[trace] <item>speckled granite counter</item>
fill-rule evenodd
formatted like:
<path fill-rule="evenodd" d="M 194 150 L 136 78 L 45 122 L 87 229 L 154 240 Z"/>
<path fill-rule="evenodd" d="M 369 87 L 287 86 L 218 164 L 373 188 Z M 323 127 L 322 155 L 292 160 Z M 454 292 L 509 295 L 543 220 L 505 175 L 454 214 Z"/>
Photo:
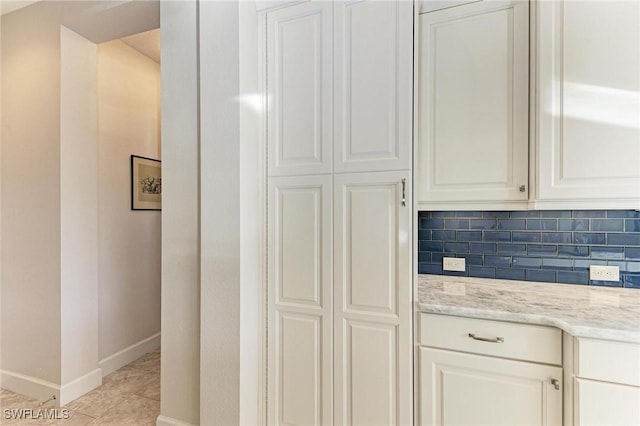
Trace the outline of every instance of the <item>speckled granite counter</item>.
<path fill-rule="evenodd" d="M 559 328 L 577 337 L 589 337 L 640 343 L 640 289 L 611 288 L 563 284 L 539 283 L 505 280 L 429 275 L 418 275 L 418 301 L 420 311 L 469 317 L 548 325 Z"/>

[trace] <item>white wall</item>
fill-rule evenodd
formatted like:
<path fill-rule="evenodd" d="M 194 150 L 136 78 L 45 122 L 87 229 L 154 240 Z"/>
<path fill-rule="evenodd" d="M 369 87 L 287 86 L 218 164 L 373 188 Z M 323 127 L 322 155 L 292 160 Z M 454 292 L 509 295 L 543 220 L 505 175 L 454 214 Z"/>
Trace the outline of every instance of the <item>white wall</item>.
<path fill-rule="evenodd" d="M 177 421 L 195 425 L 200 424 L 199 410 L 200 379 L 200 304 L 199 140 L 198 129 L 199 116 L 198 99 L 197 34 L 197 6 L 194 0 L 161 2 L 161 33 L 162 59 L 161 69 L 163 104 L 162 132 L 163 136 L 163 182 L 162 261 L 162 314 L 161 415 L 157 424 L 173 424 Z"/>
<path fill-rule="evenodd" d="M 96 76 L 97 48 L 95 44 L 62 26 L 60 36 L 61 75 L 60 80 L 60 190 L 61 286 L 60 290 L 61 332 L 61 384 L 64 386 L 88 374 L 92 376 L 86 385 L 89 389 L 77 390 L 81 394 L 102 383 L 98 363 L 98 233 L 97 156 L 98 149 Z M 66 398 L 80 396 L 76 394 L 69 396 L 62 392 L 62 396 Z"/>
<path fill-rule="evenodd" d="M 2 287 L 2 349 L 3 371 L 9 371 L 57 384 L 61 383 L 61 336 L 60 283 L 61 272 L 60 235 L 60 26 L 49 4 L 33 6 L 2 16 L 2 180 Z M 2 385 L 8 385 L 6 377 Z"/>
<path fill-rule="evenodd" d="M 137 155 L 160 160 L 160 65 L 117 39 L 116 40 L 98 45 L 98 138 L 99 142 L 98 181 L 99 239 L 99 318 L 100 330 L 99 353 L 101 361 L 160 332 L 160 275 L 161 213 L 157 211 L 131 211 L 130 206 L 130 155 Z"/>

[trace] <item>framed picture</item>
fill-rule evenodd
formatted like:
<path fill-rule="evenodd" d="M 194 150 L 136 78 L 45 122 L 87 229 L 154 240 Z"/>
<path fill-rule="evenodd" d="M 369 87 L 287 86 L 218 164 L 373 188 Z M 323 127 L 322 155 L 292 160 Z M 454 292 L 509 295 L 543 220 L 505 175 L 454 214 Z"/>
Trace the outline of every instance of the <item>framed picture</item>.
<path fill-rule="evenodd" d="M 161 161 L 135 155 L 131 155 L 131 210 L 161 210 L 162 177 L 161 172 Z"/>

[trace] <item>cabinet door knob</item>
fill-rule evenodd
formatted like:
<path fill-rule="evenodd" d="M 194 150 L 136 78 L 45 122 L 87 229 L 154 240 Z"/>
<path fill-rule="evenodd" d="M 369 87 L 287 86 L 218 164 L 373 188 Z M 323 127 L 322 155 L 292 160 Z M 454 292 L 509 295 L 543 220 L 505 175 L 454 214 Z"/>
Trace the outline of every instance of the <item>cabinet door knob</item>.
<path fill-rule="evenodd" d="M 468 333 L 468 337 L 469 337 L 475 340 L 487 342 L 496 343 L 503 343 L 505 338 L 501 337 L 481 337 L 477 336 L 473 333 Z"/>
<path fill-rule="evenodd" d="M 525 192 L 526 190 L 526 186 L 524 185 L 520 185 L 519 190 L 521 192 Z"/>
<path fill-rule="evenodd" d="M 558 379 L 552 378 L 551 380 L 551 384 L 553 385 L 555 390 L 559 390 L 560 388 L 560 381 Z"/>

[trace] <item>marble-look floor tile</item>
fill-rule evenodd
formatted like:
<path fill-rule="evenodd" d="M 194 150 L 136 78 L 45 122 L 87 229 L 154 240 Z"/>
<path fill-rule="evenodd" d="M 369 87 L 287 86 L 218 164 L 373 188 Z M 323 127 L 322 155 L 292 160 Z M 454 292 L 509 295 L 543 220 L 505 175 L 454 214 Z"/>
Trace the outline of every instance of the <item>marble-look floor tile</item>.
<path fill-rule="evenodd" d="M 145 426 L 155 426 L 157 418 L 160 412 L 160 402 L 135 395 L 131 395 L 127 400 L 110 410 L 102 416 L 91 423 L 90 426 L 122 426 L 126 425 Z"/>
<path fill-rule="evenodd" d="M 112 409 L 119 404 L 123 403 L 130 395 L 117 392 L 111 392 L 103 387 L 100 387 L 67 404 L 64 408 L 92 417 L 97 418 Z"/>
<path fill-rule="evenodd" d="M 39 401 L 7 390 L 1 389 L 0 392 L 0 408 L 4 410 L 5 409 L 21 409 L 37 408 L 40 403 Z"/>
<path fill-rule="evenodd" d="M 160 401 L 160 390 L 161 384 L 160 375 L 155 373 L 150 373 L 155 376 L 153 380 L 143 389 L 135 393 L 136 395 L 151 399 L 153 400 Z"/>
<path fill-rule="evenodd" d="M 62 412 L 59 412 L 57 419 L 48 419 L 37 418 L 18 420 L 14 420 L 8 425 L 13 426 L 86 426 L 91 424 L 96 418 L 73 411 L 68 411 L 68 418 L 63 418 Z"/>
<path fill-rule="evenodd" d="M 156 350 L 145 355 L 129 364 L 128 367 L 160 373 L 160 351 Z"/>

